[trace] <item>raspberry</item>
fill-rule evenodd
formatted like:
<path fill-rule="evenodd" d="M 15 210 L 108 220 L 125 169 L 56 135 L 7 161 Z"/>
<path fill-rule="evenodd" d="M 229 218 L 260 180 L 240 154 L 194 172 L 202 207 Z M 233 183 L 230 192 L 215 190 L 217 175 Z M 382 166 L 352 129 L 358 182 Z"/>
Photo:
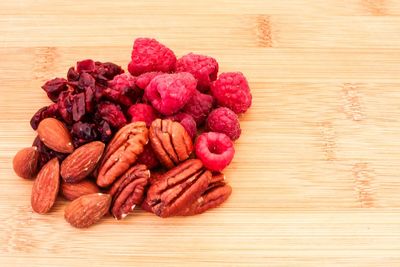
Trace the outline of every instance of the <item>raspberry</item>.
<path fill-rule="evenodd" d="M 98 115 L 104 120 L 108 122 L 111 126 L 116 128 L 118 129 L 125 125 L 127 122 L 125 117 L 120 107 L 117 105 L 111 103 L 105 102 L 101 102 L 103 103 L 98 104 Z"/>
<path fill-rule="evenodd" d="M 225 134 L 233 140 L 238 139 L 241 133 L 240 125 L 238 117 L 233 111 L 228 108 L 224 107 L 220 107 L 212 111 L 209 115 L 206 122 L 206 129 L 209 131 L 223 133 Z"/>
<path fill-rule="evenodd" d="M 106 89 L 102 92 L 107 99 L 124 106 L 130 106 L 138 101 L 141 97 L 141 90 L 135 87 L 136 78 L 132 76 L 128 73 L 124 73 L 114 77 L 113 80 L 109 81 L 108 84 L 109 88 Z"/>
<path fill-rule="evenodd" d="M 177 72 L 188 72 L 192 74 L 198 81 L 197 87 L 200 91 L 204 91 L 208 90 L 212 81 L 216 80 L 219 66 L 217 62 L 214 58 L 202 55 L 190 53 L 177 60 L 176 67 Z"/>
<path fill-rule="evenodd" d="M 159 75 L 163 74 L 163 72 L 147 72 L 142 74 L 136 78 L 136 86 L 144 90 L 153 78 L 154 78 Z"/>
<path fill-rule="evenodd" d="M 197 130 L 196 123 L 192 116 L 188 114 L 184 113 L 178 113 L 168 117 L 166 118 L 168 119 L 179 122 L 186 130 L 192 139 L 196 136 Z"/>
<path fill-rule="evenodd" d="M 214 102 L 213 98 L 211 95 L 203 94 L 196 90 L 195 94 L 192 97 L 188 102 L 183 109 L 183 113 L 184 112 L 192 116 L 196 122 L 196 123 L 199 127 L 204 122 L 208 115 L 210 113 L 213 106 L 213 102 Z"/>
<path fill-rule="evenodd" d="M 138 103 L 138 104 L 133 105 L 129 108 L 127 112 L 131 119 L 131 122 L 139 121 L 143 121 L 145 122 L 147 127 L 149 127 L 153 120 L 154 120 L 158 117 L 155 110 L 154 110 L 152 106 L 145 104 Z"/>
<path fill-rule="evenodd" d="M 183 73 L 167 74 L 159 75 L 153 79 L 145 89 L 145 98 L 150 101 L 154 108 L 162 114 L 165 115 L 170 115 L 180 110 L 189 100 L 195 92 L 196 88 L 196 81 L 194 77 L 189 73 L 181 72 Z"/>
<path fill-rule="evenodd" d="M 251 106 L 252 100 L 252 96 L 246 79 L 241 72 L 228 72 L 220 74 L 218 79 L 212 83 L 211 87 L 211 91 L 213 95 L 217 101 L 219 105 L 224 106 L 229 108 L 238 114 L 243 113 Z"/>
<path fill-rule="evenodd" d="M 227 166 L 228 166 L 233 158 L 235 151 L 231 139 L 226 135 L 222 133 L 208 132 L 200 135 L 197 139 L 195 145 L 195 151 L 196 155 L 203 163 L 205 167 L 213 171 L 219 171 L 223 170 Z"/>
<path fill-rule="evenodd" d="M 142 153 L 138 156 L 137 163 L 146 165 L 148 169 L 152 169 L 156 167 L 160 164 L 153 150 L 153 149 L 149 142 L 148 144 L 144 146 L 144 149 Z"/>
<path fill-rule="evenodd" d="M 131 57 L 132 61 L 129 63 L 128 70 L 132 75 L 137 76 L 143 73 L 148 72 L 157 71 L 166 72 L 170 72 L 175 71 L 176 57 L 172 50 L 168 48 L 154 39 L 146 38 L 137 38 L 134 42 L 133 49 Z"/>

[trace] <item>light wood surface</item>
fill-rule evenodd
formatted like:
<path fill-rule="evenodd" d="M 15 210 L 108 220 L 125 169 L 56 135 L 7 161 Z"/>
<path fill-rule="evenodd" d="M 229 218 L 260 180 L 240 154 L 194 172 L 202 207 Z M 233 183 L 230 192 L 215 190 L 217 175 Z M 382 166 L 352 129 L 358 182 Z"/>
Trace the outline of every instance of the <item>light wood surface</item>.
<path fill-rule="evenodd" d="M 76 1 L 16 0 L 0 2 L 0 266 L 287 266 L 400 266 L 400 0 L 321 0 L 173 1 Z M 119 222 L 109 218 L 86 230 L 73 229 L 63 219 L 64 201 L 60 200 L 49 215 L 32 214 L 30 203 L 31 182 L 20 179 L 13 173 L 11 161 L 17 150 L 30 145 L 35 135 L 29 125 L 30 116 L 40 107 L 49 103 L 40 86 L 47 80 L 56 76 L 65 76 L 68 67 L 85 58 L 115 62 L 127 67 L 134 38 L 143 36 L 156 37 L 180 56 L 191 51 L 211 55 L 218 59 L 221 71 L 243 71 L 250 82 L 254 101 L 252 108 L 241 118 L 242 136 L 236 143 L 236 156 L 225 173 L 233 189 L 233 195 L 222 207 L 196 217 L 161 219 L 140 211 Z"/>

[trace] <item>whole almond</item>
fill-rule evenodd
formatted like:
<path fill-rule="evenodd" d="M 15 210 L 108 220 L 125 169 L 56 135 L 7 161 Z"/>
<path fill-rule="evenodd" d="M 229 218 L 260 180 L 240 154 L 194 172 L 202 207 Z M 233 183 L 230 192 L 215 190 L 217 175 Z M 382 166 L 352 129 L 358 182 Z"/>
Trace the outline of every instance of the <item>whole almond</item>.
<path fill-rule="evenodd" d="M 40 140 L 48 147 L 58 152 L 65 153 L 72 153 L 74 149 L 72 142 L 71 136 L 68 130 L 63 123 L 53 118 L 47 118 L 42 120 L 39 125 L 37 130 Z"/>
<path fill-rule="evenodd" d="M 64 160 L 61 165 L 61 175 L 63 179 L 67 182 L 74 183 L 80 181 L 89 175 L 96 167 L 103 153 L 105 147 L 104 143 L 99 141 L 95 141 L 89 143 L 82 146 L 77 149 Z"/>
<path fill-rule="evenodd" d="M 54 204 L 59 190 L 59 163 L 57 158 L 53 158 L 43 166 L 34 182 L 32 190 L 31 201 L 31 205 L 34 211 L 41 214 L 47 213 L 51 208 Z"/>
<path fill-rule="evenodd" d="M 76 183 L 70 183 L 62 182 L 61 185 L 61 192 L 64 197 L 68 200 L 74 200 L 80 197 L 81 196 L 95 193 L 99 193 L 100 191 L 96 184 L 91 181 L 86 180 Z"/>
<path fill-rule="evenodd" d="M 13 168 L 16 174 L 21 177 L 27 179 L 31 179 L 35 177 L 38 172 L 38 165 L 39 157 L 40 153 L 37 150 L 37 146 L 32 146 L 34 147 L 30 147 L 24 148 L 17 152 L 18 153 L 14 156 L 13 163 Z"/>
<path fill-rule="evenodd" d="M 64 217 L 71 225 L 77 228 L 85 228 L 90 226 L 100 220 L 108 211 L 110 207 L 111 203 L 111 196 L 108 194 L 94 193 L 96 194 L 91 194 L 82 196 L 78 198 L 73 201 L 67 206 L 65 210 Z"/>

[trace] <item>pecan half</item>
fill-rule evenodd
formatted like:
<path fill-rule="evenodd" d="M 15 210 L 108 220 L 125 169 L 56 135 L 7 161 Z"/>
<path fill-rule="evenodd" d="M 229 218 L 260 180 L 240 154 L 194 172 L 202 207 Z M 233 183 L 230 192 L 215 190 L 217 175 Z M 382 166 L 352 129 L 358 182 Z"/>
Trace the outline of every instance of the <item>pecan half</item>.
<path fill-rule="evenodd" d="M 178 215 L 187 216 L 194 215 L 202 213 L 210 209 L 214 208 L 218 206 L 227 200 L 231 194 L 232 190 L 231 186 L 230 186 L 223 181 L 218 181 L 213 183 L 210 183 L 207 189 L 191 206 L 187 208 L 182 212 Z"/>
<path fill-rule="evenodd" d="M 125 173 L 143 151 L 143 147 L 148 141 L 148 131 L 145 122 L 135 122 L 127 125 L 120 129 L 116 134 L 107 147 L 100 165 L 98 171 L 97 184 L 101 187 L 106 187 L 113 183 L 116 179 L 118 177 Z"/>
<path fill-rule="evenodd" d="M 211 172 L 205 169 L 201 161 L 197 159 L 192 159 L 184 162 L 164 174 L 158 181 L 151 185 L 148 191 L 145 205 L 143 205 L 146 210 L 151 207 L 151 209 L 157 216 L 164 217 L 174 216 L 185 210 L 194 203 L 206 189 L 211 179 Z"/>
<path fill-rule="evenodd" d="M 122 219 L 127 216 L 129 212 L 133 211 L 136 205 L 140 204 L 142 201 L 144 196 L 144 192 L 149 180 L 150 172 L 145 165 L 137 165 L 132 167 L 114 183 L 110 190 L 109 194 L 112 196 L 111 212 L 113 216 L 117 219 Z"/>
<path fill-rule="evenodd" d="M 193 144 L 191 138 L 183 126 L 179 122 L 175 122 L 170 120 L 155 119 L 151 125 L 149 132 L 149 136 L 152 147 L 155 153 L 162 164 L 169 169 L 172 168 L 189 157 L 193 150 Z"/>

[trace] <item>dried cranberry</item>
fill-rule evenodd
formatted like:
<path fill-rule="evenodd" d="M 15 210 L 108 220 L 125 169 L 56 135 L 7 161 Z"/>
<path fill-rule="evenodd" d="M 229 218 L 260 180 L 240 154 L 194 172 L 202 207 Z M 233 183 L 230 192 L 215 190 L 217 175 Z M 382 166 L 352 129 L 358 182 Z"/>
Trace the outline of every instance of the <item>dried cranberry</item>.
<path fill-rule="evenodd" d="M 72 116 L 74 121 L 80 121 L 85 114 L 85 97 L 84 93 L 80 93 L 75 95 L 74 95 L 72 99 Z"/>
<path fill-rule="evenodd" d="M 118 129 L 125 125 L 127 121 L 121 109 L 118 105 L 108 102 L 103 102 L 98 105 L 98 113 L 101 118 L 106 121 L 113 127 Z"/>
<path fill-rule="evenodd" d="M 104 85 L 107 85 L 108 80 L 112 80 L 115 76 L 124 72 L 121 67 L 113 63 L 107 62 L 104 63 L 100 62 L 95 62 L 95 69 L 93 75 L 96 79 L 96 81 Z"/>
<path fill-rule="evenodd" d="M 45 146 L 38 136 L 37 136 L 34 141 L 32 145 L 37 147 L 37 151 L 40 153 L 39 160 L 38 164 L 40 169 L 43 165 L 44 165 L 51 159 L 55 157 L 56 157 L 61 161 L 65 159 L 68 155 L 69 154 L 65 154 L 57 152 Z"/>
<path fill-rule="evenodd" d="M 91 88 L 94 89 L 95 87 L 95 80 L 90 74 L 86 73 L 82 73 L 80 76 L 77 86 L 79 90 L 79 91 L 83 91 L 87 88 Z"/>
<path fill-rule="evenodd" d="M 58 111 L 58 106 L 56 103 L 49 106 L 43 107 L 36 112 L 32 117 L 30 121 L 31 127 L 35 130 L 37 129 L 39 124 L 42 120 L 46 118 L 51 117 L 57 118 L 59 114 Z"/>
<path fill-rule="evenodd" d="M 85 89 L 85 102 L 86 112 L 91 113 L 94 111 L 94 105 L 95 107 L 94 98 L 94 88 L 89 88 L 89 87 Z"/>
<path fill-rule="evenodd" d="M 71 124 L 73 120 L 72 119 L 72 97 L 71 92 L 65 91 L 61 93 L 57 103 L 58 105 L 58 111 L 61 117 L 67 124 Z"/>
<path fill-rule="evenodd" d="M 103 120 L 97 124 L 97 129 L 100 135 L 100 140 L 104 142 L 106 142 L 110 141 L 113 133 L 110 127 L 109 123 Z"/>
<path fill-rule="evenodd" d="M 93 72 L 95 69 L 95 65 L 94 61 L 90 59 L 85 59 L 87 60 L 79 61 L 77 63 L 77 71 L 78 73 L 87 72 Z"/>
<path fill-rule="evenodd" d="M 74 67 L 70 67 L 70 68 L 67 73 L 67 78 L 68 82 L 72 82 L 80 80 L 79 79 L 79 74 L 75 69 Z"/>
<path fill-rule="evenodd" d="M 46 92 L 48 97 L 54 102 L 57 102 L 60 93 L 68 89 L 67 82 L 67 80 L 63 78 L 56 78 L 46 82 L 42 87 L 45 92 Z"/>
<path fill-rule="evenodd" d="M 71 133 L 73 141 L 74 147 L 78 147 L 84 144 L 98 139 L 99 135 L 96 128 L 96 125 L 92 123 L 87 123 L 77 122 L 72 126 L 71 131 Z"/>

